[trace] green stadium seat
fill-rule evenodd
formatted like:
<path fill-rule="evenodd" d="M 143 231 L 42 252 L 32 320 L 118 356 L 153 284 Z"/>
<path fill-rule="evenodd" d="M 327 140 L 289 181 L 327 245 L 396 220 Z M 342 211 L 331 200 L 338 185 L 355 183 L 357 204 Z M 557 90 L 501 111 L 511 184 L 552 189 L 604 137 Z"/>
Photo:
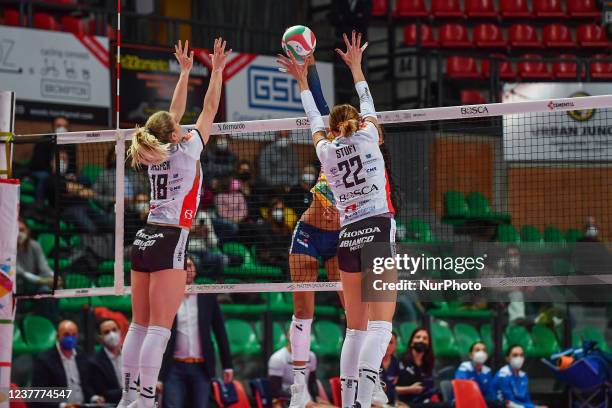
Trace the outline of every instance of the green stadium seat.
<path fill-rule="evenodd" d="M 469 214 L 469 210 L 463 193 L 453 190 L 449 190 L 444 195 L 444 214 L 443 221 L 452 224 L 459 224 L 465 221 Z"/>
<path fill-rule="evenodd" d="M 500 224 L 497 228 L 497 241 L 505 243 L 520 243 L 520 236 L 516 229 L 510 224 Z"/>
<path fill-rule="evenodd" d="M 396 355 L 401 357 L 405 352 L 407 348 L 407 342 L 408 340 L 406 339 L 397 332 L 396 331 L 397 336 L 397 340 Z"/>
<path fill-rule="evenodd" d="M 570 243 L 574 243 L 581 239 L 583 235 L 581 231 L 577 229 L 571 228 L 566 231 L 565 238 L 566 242 Z"/>
<path fill-rule="evenodd" d="M 467 357 L 469 353 L 470 348 L 473 344 L 481 339 L 480 335 L 474 326 L 470 324 L 466 323 L 457 323 L 454 328 L 454 333 L 458 348 L 459 351 L 462 357 Z"/>
<path fill-rule="evenodd" d="M 610 348 L 606 340 L 604 333 L 598 328 L 594 326 L 588 326 L 580 330 L 573 329 L 572 334 L 572 345 L 575 347 L 580 347 L 583 341 L 589 340 L 597 342 L 598 348 L 605 352 L 610 352 Z"/>
<path fill-rule="evenodd" d="M 487 324 L 482 324 L 480 328 L 480 336 L 481 340 L 485 343 L 490 354 L 494 350 L 493 333 L 492 325 L 489 323 L 485 323 Z"/>
<path fill-rule="evenodd" d="M 539 324 L 535 324 L 532 329 L 533 351 L 535 357 L 542 358 L 550 358 L 551 355 L 559 351 L 560 347 L 557 339 L 553 331 L 545 325 Z"/>
<path fill-rule="evenodd" d="M 413 240 L 417 242 L 432 242 L 434 239 L 432 234 L 430 228 L 429 224 L 423 220 L 418 218 L 411 218 L 407 225 L 407 237 L 409 240 Z"/>
<path fill-rule="evenodd" d="M 419 325 L 415 322 L 402 322 L 399 327 L 399 335 L 406 343 L 410 340 L 411 336 L 414 331 L 418 326 Z"/>
<path fill-rule="evenodd" d="M 226 276 L 255 276 L 275 278 L 279 278 L 283 276 L 282 269 L 274 266 L 258 264 L 247 247 L 240 243 L 234 242 L 229 242 L 224 244 L 223 249 L 223 253 L 230 255 L 230 254 L 239 256 L 243 258 L 243 265 L 227 267 L 223 270 Z"/>
<path fill-rule="evenodd" d="M 250 324 L 245 321 L 237 319 L 229 319 L 225 321 L 225 325 L 232 354 L 237 355 L 251 356 L 259 354 L 261 351 L 261 346 L 257 340 L 257 337 L 253 328 Z"/>
<path fill-rule="evenodd" d="M 449 326 L 440 322 L 436 322 L 431 325 L 431 331 L 433 339 L 433 347 L 436 355 L 445 358 L 457 358 L 460 356 L 454 336 Z"/>
<path fill-rule="evenodd" d="M 569 276 L 575 274 L 576 270 L 573 264 L 567 260 L 563 258 L 554 258 L 552 261 L 552 269 L 553 275 L 560 276 Z"/>
<path fill-rule="evenodd" d="M 36 192 L 36 187 L 34 183 L 29 180 L 23 179 L 25 180 L 20 180 L 20 192 L 22 193 L 26 193 L 31 195 Z"/>
<path fill-rule="evenodd" d="M 447 302 L 442 301 L 438 302 L 432 302 L 438 307 L 427 310 L 432 317 L 443 319 L 450 318 L 480 319 L 489 318 L 492 316 L 492 311 L 488 309 L 484 310 L 477 310 L 465 308 L 462 303 L 458 301 L 452 302 Z"/>
<path fill-rule="evenodd" d="M 90 304 L 93 299 L 89 297 L 75 297 L 73 298 L 63 298 L 59 299 L 59 308 L 63 311 L 77 311 Z M 76 273 L 69 273 L 64 278 L 64 287 L 67 289 L 71 289 L 88 288 L 92 286 L 92 282 L 90 278 L 84 275 Z"/>
<path fill-rule="evenodd" d="M 25 205 L 31 205 L 35 203 L 36 201 L 35 197 L 31 195 L 21 192 L 20 195 L 20 204 Z"/>
<path fill-rule="evenodd" d="M 82 167 L 81 172 L 85 178 L 87 178 L 90 183 L 90 184 L 94 184 L 96 181 L 99 175 L 103 170 L 104 169 L 100 166 L 95 164 L 86 164 Z"/>
<path fill-rule="evenodd" d="M 312 327 L 312 331 L 315 341 L 313 341 L 311 346 L 313 351 L 318 355 L 325 356 L 339 356 L 342 346 L 344 335 L 343 337 L 343 332 L 339 325 L 333 322 L 325 320 L 316 320 Z"/>
<path fill-rule="evenodd" d="M 55 237 L 53 234 L 49 233 L 42 233 L 38 235 L 37 240 L 41 247 L 46 257 L 47 256 L 48 257 L 55 246 Z"/>
<path fill-rule="evenodd" d="M 533 341 L 531 336 L 527 329 L 523 326 L 515 325 L 509 325 L 506 329 L 503 340 L 503 349 L 505 353 L 508 347 L 514 344 L 522 346 L 522 347 L 525 352 L 526 356 L 533 357 L 534 355 Z"/>
<path fill-rule="evenodd" d="M 272 326 L 273 336 L 272 346 L 275 351 L 286 345 L 288 341 L 284 330 L 283 325 L 277 322 L 273 322 Z M 262 344 L 264 343 L 264 326 L 261 320 L 258 320 L 255 324 L 255 331 L 259 342 Z"/>
<path fill-rule="evenodd" d="M 205 285 L 206 284 L 214 284 L 215 282 L 215 280 L 211 278 L 204 276 L 200 276 L 196 276 L 196 277 L 194 281 L 195 284 Z"/>
<path fill-rule="evenodd" d="M 52 230 L 52 226 L 48 224 L 44 223 L 40 223 L 33 219 L 25 219 L 25 222 L 31 232 L 36 233 Z"/>
<path fill-rule="evenodd" d="M 564 237 L 561 231 L 557 228 L 553 226 L 547 226 L 544 231 L 544 240 L 548 243 L 557 243 L 562 244 L 566 242 Z"/>
<path fill-rule="evenodd" d="M 466 198 L 468 209 L 468 216 L 470 219 L 483 220 L 493 220 L 506 223 L 510 222 L 510 215 L 506 213 L 498 213 L 491 210 L 488 199 L 480 192 L 470 192 Z"/>
<path fill-rule="evenodd" d="M 540 232 L 535 226 L 531 225 L 524 225 L 521 227 L 520 238 L 521 242 L 535 243 L 539 243 L 543 242 L 542 234 Z"/>
<path fill-rule="evenodd" d="M 35 315 L 28 315 L 24 317 L 23 324 L 25 340 L 29 346 L 32 353 L 37 353 L 49 349 L 55 345 L 56 339 L 56 329 L 50 321 L 43 317 Z"/>
<path fill-rule="evenodd" d="M 14 323 L 13 337 L 12 350 L 13 355 L 17 356 L 18 355 L 26 354 L 30 352 L 30 348 L 25 342 L 18 325 L 16 321 Z"/>

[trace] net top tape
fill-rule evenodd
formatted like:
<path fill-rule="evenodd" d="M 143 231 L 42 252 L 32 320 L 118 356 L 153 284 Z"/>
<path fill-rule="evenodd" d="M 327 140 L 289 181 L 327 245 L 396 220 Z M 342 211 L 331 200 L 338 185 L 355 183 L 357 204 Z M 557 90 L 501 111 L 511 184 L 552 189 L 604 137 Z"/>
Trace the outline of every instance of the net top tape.
<path fill-rule="evenodd" d="M 428 121 L 441 120 L 469 119 L 528 113 L 548 113 L 599 108 L 612 108 L 612 95 L 593 96 L 516 102 L 440 107 L 377 112 L 380 124 L 412 123 Z M 288 118 L 233 122 L 214 123 L 211 135 L 218 134 L 235 134 L 259 132 L 273 132 L 285 130 L 309 129 L 309 121 L 304 117 L 298 118 Z M 118 138 L 130 138 L 134 129 L 121 129 L 117 130 L 104 130 L 58 133 L 57 138 L 57 144 L 90 143 L 109 142 L 114 141 Z M 186 125 L 185 129 L 192 129 L 194 125 Z M 327 123 L 327 116 L 323 119 Z"/>

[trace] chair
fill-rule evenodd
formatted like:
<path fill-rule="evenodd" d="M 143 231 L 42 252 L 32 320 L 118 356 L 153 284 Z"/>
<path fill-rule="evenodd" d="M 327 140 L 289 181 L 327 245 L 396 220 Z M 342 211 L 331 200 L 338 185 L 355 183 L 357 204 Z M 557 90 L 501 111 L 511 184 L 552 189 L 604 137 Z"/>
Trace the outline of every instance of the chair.
<path fill-rule="evenodd" d="M 520 233 L 521 238 L 521 242 L 538 243 L 543 242 L 542 234 L 540 232 L 535 226 L 531 225 L 522 225 Z"/>
<path fill-rule="evenodd" d="M 576 55 L 566 54 L 559 55 L 559 59 L 574 60 L 572 61 L 559 61 L 553 62 L 552 67 L 553 77 L 561 79 L 577 79 L 577 62 L 575 61 Z"/>
<path fill-rule="evenodd" d="M 560 24 L 548 24 L 543 29 L 543 35 L 542 42 L 545 47 L 564 48 L 574 48 L 576 45 L 572 38 L 570 30 L 566 25 Z"/>
<path fill-rule="evenodd" d="M 490 58 L 494 58 L 497 65 L 498 73 L 500 79 L 507 80 L 513 80 L 517 76 L 512 63 L 508 61 L 503 61 L 507 58 L 506 55 L 500 54 L 491 54 L 489 58 L 486 58 L 481 61 L 481 72 L 484 78 L 489 78 L 491 73 L 490 71 L 492 62 L 490 62 Z"/>
<path fill-rule="evenodd" d="M 534 13 L 536 17 L 545 18 L 565 18 L 566 14 L 562 7 L 562 2 L 559 0 L 533 0 L 533 5 Z"/>
<path fill-rule="evenodd" d="M 434 48 L 438 47 L 438 41 L 435 39 L 433 29 L 428 25 L 424 24 L 420 24 L 420 34 L 419 43 L 421 47 L 428 48 Z M 404 27 L 404 44 L 407 46 L 417 46 L 417 24 L 410 24 Z"/>
<path fill-rule="evenodd" d="M 46 30 L 59 31 L 60 27 L 54 17 L 48 14 L 44 13 L 34 13 L 32 18 L 34 28 Z"/>
<path fill-rule="evenodd" d="M 500 14 L 503 18 L 525 18 L 532 17 L 532 13 L 529 9 L 528 0 L 504 0 L 499 2 Z"/>
<path fill-rule="evenodd" d="M 493 349 L 494 351 L 493 334 L 493 329 L 491 323 L 487 323 L 480 326 L 480 336 L 482 340 L 491 354 Z"/>
<path fill-rule="evenodd" d="M 446 61 L 446 71 L 448 76 L 452 78 L 470 78 L 474 79 L 482 77 L 479 71 L 478 72 L 477 64 L 475 59 L 471 57 L 459 56 L 449 56 Z"/>
<path fill-rule="evenodd" d="M 579 26 L 576 30 L 576 34 L 577 42 L 580 47 L 596 48 L 609 47 L 609 43 L 606 36 L 604 28 L 602 26 L 595 24 L 584 24 Z"/>
<path fill-rule="evenodd" d="M 407 228 L 407 232 L 409 236 L 413 241 L 422 242 L 431 242 L 434 240 L 431 231 L 429 224 L 425 221 L 421 219 L 417 218 L 411 218 L 408 223 Z"/>
<path fill-rule="evenodd" d="M 457 323 L 454 328 L 454 333 L 460 354 L 464 357 L 468 355 L 469 349 L 475 342 L 480 341 L 480 335 L 474 326 L 467 323 Z"/>
<path fill-rule="evenodd" d="M 576 242 L 583 237 L 583 235 L 581 231 L 577 229 L 573 228 L 571 228 L 566 231 L 565 236 L 566 242 L 570 243 L 574 243 Z"/>
<path fill-rule="evenodd" d="M 86 177 L 91 184 L 94 184 L 97 179 L 99 175 L 103 170 L 104 169 L 100 166 L 95 164 L 86 164 L 82 166 L 81 172 L 85 178 Z"/>
<path fill-rule="evenodd" d="M 510 224 L 500 224 L 497 228 L 497 241 L 505 243 L 520 243 L 520 236 L 515 227 Z"/>
<path fill-rule="evenodd" d="M 249 381 L 249 385 L 253 396 L 256 402 L 256 408 L 271 408 L 273 405 L 273 399 L 271 395 L 270 384 L 268 378 L 256 378 Z"/>
<path fill-rule="evenodd" d="M 524 59 L 517 64 L 518 68 L 518 76 L 523 79 L 550 79 L 552 76 L 548 68 L 548 64 L 542 60 L 541 56 L 533 54 L 526 54 L 520 57 Z"/>
<path fill-rule="evenodd" d="M 557 338 L 551 329 L 544 325 L 540 324 L 535 324 L 532 329 L 532 334 L 534 353 L 535 356 L 541 358 L 550 358 L 551 355 L 559 351 L 560 347 Z"/>
<path fill-rule="evenodd" d="M 570 17 L 581 18 L 601 18 L 601 12 L 597 6 L 597 0 L 568 0 L 567 7 L 568 13 Z"/>
<path fill-rule="evenodd" d="M 448 325 L 440 322 L 436 322 L 431 325 L 432 342 L 436 355 L 441 356 L 439 357 L 455 358 L 459 357 L 459 351 L 453 334 Z"/>
<path fill-rule="evenodd" d="M 601 60 L 597 61 L 592 61 L 589 65 L 591 78 L 596 79 L 612 79 L 612 55 L 601 54 L 597 54 L 592 57 L 595 59 L 601 58 L 605 58 L 608 60 L 606 61 Z"/>
<path fill-rule="evenodd" d="M 3 24 L 9 26 L 20 26 L 25 25 L 25 17 L 24 15 L 20 23 L 19 16 L 19 12 L 18 10 L 10 9 L 5 9 L 3 15 L 3 20 L 4 20 Z"/>
<path fill-rule="evenodd" d="M 468 207 L 465 198 L 464 194 L 458 191 L 454 190 L 448 190 L 444 195 L 444 209 L 445 207 L 444 216 L 445 222 L 451 222 L 454 220 L 464 220 L 468 215 Z M 447 62 L 447 73 L 448 71 L 448 60 Z"/>
<path fill-rule="evenodd" d="M 25 342 L 18 324 L 14 322 L 13 334 L 12 351 L 14 355 L 18 355 L 25 354 L 30 352 L 30 348 Z"/>
<path fill-rule="evenodd" d="M 258 354 L 261 352 L 261 347 L 257 339 L 257 337 L 253 329 L 250 324 L 242 320 L 236 319 L 229 319 L 225 321 L 226 331 L 228 335 L 228 339 L 230 344 L 230 348 L 233 354 L 250 356 Z"/>
<path fill-rule="evenodd" d="M 87 297 L 75 297 L 73 298 L 63 298 L 59 299 L 59 307 L 61 311 L 78 311 L 90 304 L 93 298 Z M 88 276 L 76 273 L 68 273 L 64 279 L 64 286 L 68 289 L 75 289 L 88 288 L 92 286 L 91 280 Z"/>
<path fill-rule="evenodd" d="M 317 341 L 312 343 L 313 352 L 323 356 L 338 356 L 341 350 L 343 339 L 343 333 L 339 326 L 334 322 L 323 320 L 318 320 L 313 324 L 312 331 Z"/>
<path fill-rule="evenodd" d="M 469 89 L 465 89 L 460 91 L 460 101 L 461 105 L 465 105 L 484 104 L 487 102 L 485 97 L 483 93 L 477 90 Z"/>
<path fill-rule="evenodd" d="M 76 17 L 70 16 L 62 16 L 61 20 L 61 24 L 63 28 L 63 31 L 72 33 L 78 35 L 85 35 L 89 33 L 89 28 L 87 24 L 81 19 Z"/>
<path fill-rule="evenodd" d="M 487 219 L 494 220 L 506 223 L 510 221 L 510 215 L 506 213 L 498 213 L 491 210 L 488 199 L 480 192 L 470 192 L 466 197 L 469 213 L 468 217 L 474 219 Z"/>
<path fill-rule="evenodd" d="M 402 322 L 399 327 L 399 337 L 401 337 L 405 342 L 409 341 L 411 336 L 414 331 L 418 326 L 417 323 L 413 322 Z"/>
<path fill-rule="evenodd" d="M 248 397 L 244 388 L 238 380 L 234 380 L 233 383 L 239 400 L 235 403 L 227 406 L 222 402 L 221 393 L 219 384 L 215 379 L 212 383 L 213 394 L 215 401 L 220 408 L 251 408 L 251 406 Z"/>
<path fill-rule="evenodd" d="M 461 10 L 461 5 L 459 0 L 432 0 L 431 5 L 431 11 L 433 16 L 437 18 L 443 17 L 463 17 L 463 14 Z"/>
<path fill-rule="evenodd" d="M 460 24 L 451 23 L 453 24 L 445 24 L 439 27 L 438 33 L 438 37 L 440 42 L 440 47 L 453 48 L 469 48 L 473 46 L 469 39 L 468 32 L 467 28 Z"/>
<path fill-rule="evenodd" d="M 563 244 L 564 242 L 565 244 L 565 239 L 561 231 L 557 228 L 553 226 L 546 226 L 544 230 L 544 239 L 546 242 Z"/>
<path fill-rule="evenodd" d="M 388 0 L 373 0 L 372 5 L 372 10 L 371 12 L 372 16 L 380 17 L 387 16 L 388 10 Z"/>
<path fill-rule="evenodd" d="M 509 27 L 508 32 L 508 42 L 511 47 L 522 48 L 540 48 L 542 44 L 539 39 L 536 28 L 532 25 L 519 23 L 520 24 L 515 24 Z"/>
<path fill-rule="evenodd" d="M 494 2 L 491 0 L 465 0 L 465 13 L 468 18 L 492 18 L 497 17 L 498 14 L 494 6 Z"/>
<path fill-rule="evenodd" d="M 476 382 L 471 380 L 451 380 L 455 401 L 455 408 L 487 408 L 487 405 Z"/>
<path fill-rule="evenodd" d="M 332 397 L 332 401 L 331 401 L 336 407 L 340 407 L 342 406 L 341 399 L 341 385 L 340 378 L 338 377 L 333 377 L 329 378 L 329 383 L 331 391 Z"/>
<path fill-rule="evenodd" d="M 288 340 L 285 334 L 284 329 L 281 324 L 277 322 L 273 322 L 272 327 L 272 346 L 275 351 L 286 345 Z M 255 324 L 255 330 L 258 340 L 262 345 L 264 341 L 264 326 L 261 320 L 258 320 Z"/>
<path fill-rule="evenodd" d="M 524 326 L 514 325 L 508 325 L 505 331 L 503 341 L 503 348 L 504 352 L 507 351 L 507 348 L 515 344 L 521 346 L 527 356 L 533 356 L 533 342 L 532 338 L 530 334 Z"/>
<path fill-rule="evenodd" d="M 400 17 L 428 17 L 429 13 L 426 8 L 424 0 L 397 0 L 395 14 Z"/>
<path fill-rule="evenodd" d="M 27 315 L 23 321 L 23 335 L 25 336 L 25 340 L 33 352 L 36 353 L 50 348 L 54 346 L 56 339 L 56 329 L 50 321 L 43 317 L 35 315 Z"/>
<path fill-rule="evenodd" d="M 505 48 L 507 44 L 504 38 L 501 28 L 497 25 L 489 23 L 485 23 L 474 26 L 472 34 L 474 46 L 482 48 Z"/>

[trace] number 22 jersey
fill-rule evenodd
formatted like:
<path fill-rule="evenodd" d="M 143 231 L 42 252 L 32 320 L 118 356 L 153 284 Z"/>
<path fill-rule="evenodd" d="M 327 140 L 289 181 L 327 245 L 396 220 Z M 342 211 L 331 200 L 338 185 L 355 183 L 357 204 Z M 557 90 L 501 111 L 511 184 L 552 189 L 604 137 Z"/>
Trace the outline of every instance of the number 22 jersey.
<path fill-rule="evenodd" d="M 341 227 L 346 225 L 370 217 L 387 213 L 395 213 L 390 197 L 390 187 L 385 167 L 384 159 L 378 144 L 379 136 L 377 126 L 366 120 L 355 133 L 347 137 L 337 137 L 333 141 L 321 140 L 316 146 L 317 155 L 322 164 L 322 168 L 334 196 L 337 208 L 340 213 Z"/>
<path fill-rule="evenodd" d="M 201 136 L 197 129 L 192 129 L 185 137 L 183 141 L 172 146 L 167 160 L 159 164 L 149 166 L 148 171 L 151 189 L 150 211 L 148 217 L 148 222 L 171 225 L 190 228 L 196 215 L 199 204 L 202 179 L 201 174 L 200 155 L 204 147 Z"/>

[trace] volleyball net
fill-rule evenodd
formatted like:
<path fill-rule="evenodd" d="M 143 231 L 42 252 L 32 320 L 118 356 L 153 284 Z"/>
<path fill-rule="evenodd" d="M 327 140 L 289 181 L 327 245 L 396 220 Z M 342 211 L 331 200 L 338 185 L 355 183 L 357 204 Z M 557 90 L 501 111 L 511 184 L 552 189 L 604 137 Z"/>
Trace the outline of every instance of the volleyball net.
<path fill-rule="evenodd" d="M 559 288 L 565 295 L 568 288 L 581 287 L 574 301 L 612 285 L 610 277 L 612 228 L 612 96 L 591 96 L 577 98 L 380 112 L 391 197 L 396 211 L 398 253 L 411 253 L 414 258 L 436 258 L 435 267 L 412 272 L 400 270 L 399 278 L 471 279 L 492 288 L 538 286 Z M 188 292 L 276 292 L 301 290 L 332 291 L 341 289 L 336 267 L 321 253 L 319 259 L 289 268 L 289 251 L 295 226 L 314 198 L 310 191 L 315 184 L 320 170 L 305 117 L 214 124 L 212 135 L 201 157 L 203 186 L 199 209 L 194 215 L 188 250 L 198 273 Z M 180 175 L 171 173 L 168 178 L 149 181 L 145 169 L 132 169 L 124 159 L 132 129 L 64 133 L 50 136 L 16 137 L 15 149 L 40 149 L 49 151 L 51 175 L 43 181 L 35 174 L 22 171 L 21 212 L 34 240 L 40 242 L 54 276 L 47 286 L 18 281 L 18 295 L 68 297 L 129 294 L 130 274 L 129 249 L 136 232 L 145 225 L 151 188 L 158 195 L 175 187 Z M 480 272 L 464 273 L 455 260 L 486 253 L 488 258 Z M 297 238 L 304 248 L 323 250 L 326 244 L 321 236 L 308 231 Z M 358 167 L 337 168 L 349 182 L 354 172 L 364 175 L 374 170 L 367 154 Z M 317 211 L 315 224 L 330 225 L 330 212 Z M 355 185 L 354 196 L 367 193 Z M 324 188 L 318 188 L 318 195 L 330 196 Z M 438 262 L 452 260 L 449 268 Z"/>

